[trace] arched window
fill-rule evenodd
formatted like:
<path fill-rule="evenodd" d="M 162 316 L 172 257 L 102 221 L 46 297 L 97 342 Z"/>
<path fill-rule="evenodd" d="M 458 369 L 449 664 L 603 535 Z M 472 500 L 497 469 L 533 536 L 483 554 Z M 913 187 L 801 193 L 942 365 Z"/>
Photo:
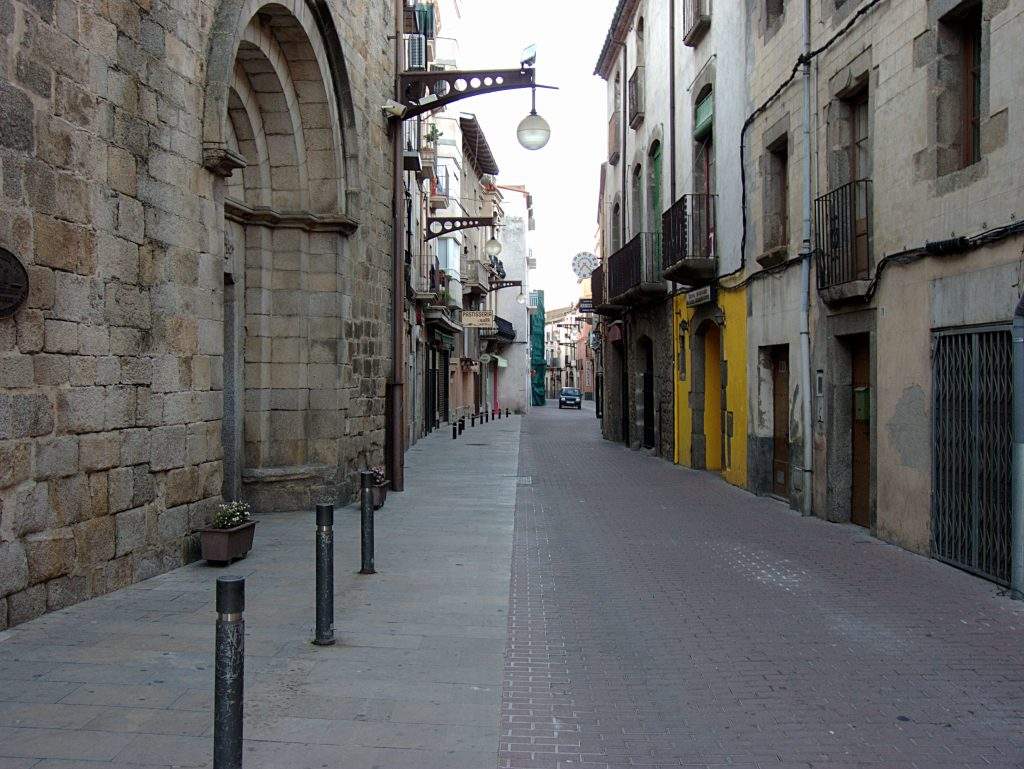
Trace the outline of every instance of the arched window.
<path fill-rule="evenodd" d="M 660 235 L 662 228 L 662 150 L 660 142 L 655 142 L 651 148 L 648 159 L 647 198 L 647 214 L 648 230 Z"/>
<path fill-rule="evenodd" d="M 622 246 L 622 230 L 621 207 L 617 202 L 613 205 L 611 221 L 611 253 L 617 252 Z"/>

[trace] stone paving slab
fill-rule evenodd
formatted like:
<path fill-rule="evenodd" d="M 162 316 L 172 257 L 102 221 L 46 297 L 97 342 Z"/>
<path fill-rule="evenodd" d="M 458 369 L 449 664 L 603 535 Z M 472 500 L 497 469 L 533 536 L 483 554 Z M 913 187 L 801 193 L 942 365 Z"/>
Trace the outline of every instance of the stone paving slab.
<path fill-rule="evenodd" d="M 781 503 L 731 487 L 712 474 L 690 471 L 601 439 L 592 413 L 535 408 L 523 423 L 519 474 L 532 480 L 518 487 L 508 647 L 506 658 L 499 766 L 505 769 L 613 769 L 642 766 L 825 767 L 944 768 L 1024 766 L 1024 604 L 1006 599 L 997 587 L 948 566 L 883 543 L 856 527 L 802 518 Z"/>
<path fill-rule="evenodd" d="M 376 576 L 359 576 L 359 516 L 353 507 L 336 514 L 336 647 L 312 646 L 314 525 L 312 513 L 262 516 L 253 551 L 247 559 L 224 569 L 195 564 L 0 633 L 0 769 L 128 769 L 211 766 L 213 669 L 214 583 L 217 576 L 239 573 L 247 578 L 245 766 L 249 769 L 397 768 L 476 769 L 495 766 L 505 643 L 520 420 L 515 417 L 472 429 L 455 442 L 443 430 L 425 438 L 408 452 L 406 493 L 392 494 L 376 517 Z"/>

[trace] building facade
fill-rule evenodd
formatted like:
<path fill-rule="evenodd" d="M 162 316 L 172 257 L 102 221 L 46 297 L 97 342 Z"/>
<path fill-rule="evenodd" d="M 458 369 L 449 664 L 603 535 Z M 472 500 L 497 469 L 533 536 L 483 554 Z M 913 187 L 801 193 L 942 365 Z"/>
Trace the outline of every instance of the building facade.
<path fill-rule="evenodd" d="M 602 339 L 604 434 L 635 446 L 639 427 L 680 464 L 718 471 L 728 480 L 830 521 L 854 523 L 883 539 L 1004 583 L 1009 579 L 1010 321 L 1019 295 L 1024 121 L 1024 81 L 1005 54 L 1024 34 L 1024 3 L 1013 0 L 947 2 L 760 2 L 739 6 L 694 2 L 656 3 L 624 0 L 618 7 L 596 70 L 609 88 L 609 152 L 602 165 L 601 268 L 592 279 Z M 661 397 L 670 379 L 674 398 L 672 452 L 665 450 Z M 658 156 L 674 178 L 658 179 Z M 644 357 L 630 358 L 639 332 Z M 647 255 L 644 238 L 662 242 Z M 658 353 L 663 337 L 672 354 Z M 652 316 L 661 330 L 643 327 Z M 653 406 L 655 419 L 638 419 Z"/>
<path fill-rule="evenodd" d="M 393 4 L 368 0 L 353 10 L 318 0 L 211 3 L 5 3 L 0 10 L 0 147 L 3 173 L 0 239 L 6 266 L 20 261 L 27 273 L 29 298 L 0 323 L 0 628 L 120 587 L 194 559 L 195 536 L 222 499 L 247 499 L 257 510 L 310 508 L 317 498 L 349 499 L 359 467 L 381 463 L 383 453 L 391 231 L 376 212 L 391 205 L 390 139 L 377 105 L 393 93 Z"/>

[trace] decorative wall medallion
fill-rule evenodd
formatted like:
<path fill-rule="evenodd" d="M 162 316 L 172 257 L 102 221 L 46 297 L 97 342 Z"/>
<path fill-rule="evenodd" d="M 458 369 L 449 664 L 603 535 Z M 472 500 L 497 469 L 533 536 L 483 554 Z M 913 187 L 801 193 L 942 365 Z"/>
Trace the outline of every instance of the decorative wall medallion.
<path fill-rule="evenodd" d="M 12 252 L 0 247 L 0 317 L 12 315 L 28 297 L 29 289 L 29 278 L 26 270 L 18 258 Z"/>

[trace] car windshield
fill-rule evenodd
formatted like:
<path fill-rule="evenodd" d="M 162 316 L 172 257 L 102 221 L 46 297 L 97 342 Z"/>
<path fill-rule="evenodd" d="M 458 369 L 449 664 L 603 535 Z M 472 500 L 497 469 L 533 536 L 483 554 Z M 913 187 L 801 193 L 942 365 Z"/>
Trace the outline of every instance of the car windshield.
<path fill-rule="evenodd" d="M 580 394 L 580 390 L 573 388 L 563 388 L 561 391 L 561 395 L 566 396 L 574 396 L 578 397 Z"/>

